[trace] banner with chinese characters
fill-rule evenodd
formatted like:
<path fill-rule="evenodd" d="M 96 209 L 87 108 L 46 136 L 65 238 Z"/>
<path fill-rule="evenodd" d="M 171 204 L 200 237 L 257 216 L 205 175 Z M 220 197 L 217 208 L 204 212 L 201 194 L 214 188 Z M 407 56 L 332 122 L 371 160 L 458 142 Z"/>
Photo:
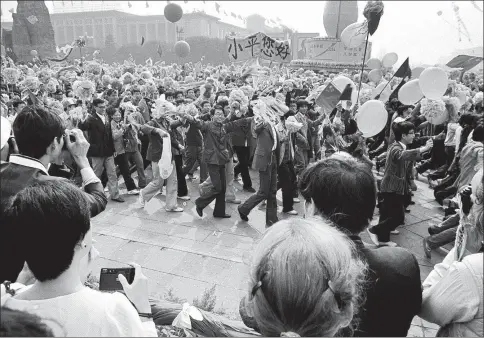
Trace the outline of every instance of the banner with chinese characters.
<path fill-rule="evenodd" d="M 327 38 L 313 38 L 305 42 L 306 58 L 312 60 L 330 61 L 344 63 L 361 63 L 364 52 L 364 44 L 355 48 L 347 48 L 339 39 Z M 371 54 L 371 41 L 368 46 L 366 57 L 368 59 Z"/>
<path fill-rule="evenodd" d="M 266 60 L 277 62 L 291 62 L 291 50 L 289 41 L 281 41 L 273 39 L 263 33 L 257 33 L 244 38 L 226 38 L 226 45 L 230 61 L 234 62 L 246 60 L 259 57 Z"/>

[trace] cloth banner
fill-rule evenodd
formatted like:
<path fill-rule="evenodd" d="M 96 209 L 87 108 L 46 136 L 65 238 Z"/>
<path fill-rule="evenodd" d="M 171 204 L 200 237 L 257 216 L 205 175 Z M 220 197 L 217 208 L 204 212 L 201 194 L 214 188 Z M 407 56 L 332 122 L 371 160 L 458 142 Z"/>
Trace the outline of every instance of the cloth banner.
<path fill-rule="evenodd" d="M 325 112 L 331 112 L 340 100 L 341 95 L 342 93 L 334 86 L 332 82 L 331 81 L 324 89 L 316 100 L 316 104 L 323 108 Z"/>
<path fill-rule="evenodd" d="M 464 55 L 458 55 L 446 64 L 448 67 L 453 68 L 461 68 L 465 71 L 469 70 L 473 68 L 483 61 L 483 57 Z"/>
<path fill-rule="evenodd" d="M 275 62 L 291 62 L 291 55 L 290 44 L 288 40 L 284 41 L 275 40 L 263 33 L 258 32 L 245 38 L 226 37 L 226 42 L 227 50 L 230 62 L 242 61 L 260 57 L 260 58 Z"/>

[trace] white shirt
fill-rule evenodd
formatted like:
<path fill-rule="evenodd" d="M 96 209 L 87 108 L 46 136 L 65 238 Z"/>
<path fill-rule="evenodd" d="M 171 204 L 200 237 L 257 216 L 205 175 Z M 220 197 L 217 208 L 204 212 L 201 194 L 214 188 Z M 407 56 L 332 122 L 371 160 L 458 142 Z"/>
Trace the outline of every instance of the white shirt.
<path fill-rule="evenodd" d="M 103 124 L 106 124 L 105 115 L 98 114 L 97 111 L 96 113 L 100 118 L 102 120 Z"/>
<path fill-rule="evenodd" d="M 275 128 L 272 123 L 271 125 L 270 123 L 270 126 L 272 130 L 274 140 L 273 144 L 272 151 L 276 151 L 274 150 L 276 149 L 278 140 L 277 139 L 277 133 Z"/>
<path fill-rule="evenodd" d="M 107 293 L 93 290 L 86 287 L 76 293 L 48 299 L 38 300 L 19 300 L 11 297 L 5 301 L 5 306 L 15 310 L 25 311 L 39 316 L 44 319 L 54 319 L 64 330 L 66 336 L 85 337 L 157 337 L 157 332 L 153 321 L 142 322 L 136 310 L 125 296 L 119 293 Z"/>
<path fill-rule="evenodd" d="M 37 169 L 43 172 L 44 174 L 49 175 L 48 170 L 41 162 L 36 159 L 24 155 L 18 154 L 10 155 L 9 163 L 11 163 L 33 168 Z M 90 185 L 88 184 L 96 183 L 100 182 L 99 178 L 98 178 L 91 167 L 81 169 L 80 171 L 83 182 L 83 186 Z"/>

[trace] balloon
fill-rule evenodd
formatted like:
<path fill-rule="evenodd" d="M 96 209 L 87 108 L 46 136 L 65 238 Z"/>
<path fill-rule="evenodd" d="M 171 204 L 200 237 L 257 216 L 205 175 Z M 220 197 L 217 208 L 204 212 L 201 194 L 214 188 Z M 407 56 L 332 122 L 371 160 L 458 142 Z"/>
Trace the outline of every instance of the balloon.
<path fill-rule="evenodd" d="M 369 100 L 360 107 L 356 116 L 356 120 L 358 127 L 358 129 L 362 132 L 364 137 L 371 137 L 376 135 L 385 128 L 387 122 L 388 116 L 384 103 L 378 100 Z"/>
<path fill-rule="evenodd" d="M 382 62 L 383 67 L 392 67 L 398 60 L 398 56 L 396 53 L 392 52 L 390 53 L 388 53 L 383 57 Z"/>
<path fill-rule="evenodd" d="M 422 99 L 424 95 L 421 91 L 419 84 L 419 79 L 414 79 L 416 80 L 412 80 L 405 84 L 401 87 L 398 93 L 398 97 L 399 101 L 406 105 L 413 105 L 421 99 Z"/>
<path fill-rule="evenodd" d="M 164 15 L 167 20 L 173 23 L 177 22 L 181 19 L 183 15 L 183 11 L 180 5 L 174 3 L 170 3 L 165 6 L 164 11 Z"/>
<path fill-rule="evenodd" d="M 426 68 L 422 67 L 414 67 L 416 68 L 412 69 L 412 77 L 410 78 L 414 79 L 418 79 L 420 75 L 423 71 Z"/>
<path fill-rule="evenodd" d="M 355 83 L 352 80 L 345 76 L 340 75 L 340 76 L 335 77 L 332 81 L 333 85 L 342 93 L 348 84 L 350 84 L 352 88 L 352 92 L 351 96 L 352 106 L 356 104 L 357 96 L 357 91 Z"/>
<path fill-rule="evenodd" d="M 382 73 L 380 69 L 374 69 L 369 72 L 368 77 L 372 82 L 377 83 L 382 79 Z"/>
<path fill-rule="evenodd" d="M 178 41 L 175 45 L 174 47 L 176 55 L 179 57 L 184 58 L 189 55 L 190 51 L 190 47 L 188 43 L 185 41 Z"/>
<path fill-rule="evenodd" d="M 426 97 L 430 99 L 437 100 L 441 99 L 447 90 L 448 86 L 448 78 L 447 74 L 443 69 L 436 67 L 429 67 L 422 72 L 419 78 L 419 84 L 422 92 Z"/>
<path fill-rule="evenodd" d="M 390 85 L 387 85 L 388 82 L 387 81 L 383 81 L 374 89 L 373 89 L 371 97 L 372 97 L 372 99 L 376 98 L 377 95 L 380 95 L 379 100 L 382 102 L 387 102 L 392 92 Z M 385 87 L 386 85 L 386 89 Z M 382 91 L 383 89 L 383 93 Z"/>
<path fill-rule="evenodd" d="M 381 61 L 379 59 L 375 58 L 370 58 L 367 63 L 367 67 L 374 70 L 376 69 L 380 69 L 382 66 Z"/>
<path fill-rule="evenodd" d="M 34 57 L 36 57 L 38 54 L 39 53 L 35 50 L 31 50 L 30 55 Z"/>
<path fill-rule="evenodd" d="M 366 21 L 362 23 L 354 23 L 346 27 L 341 34 L 341 39 L 344 44 L 347 48 L 354 48 L 358 47 L 363 44 L 366 38 L 368 30 L 368 25 Z"/>

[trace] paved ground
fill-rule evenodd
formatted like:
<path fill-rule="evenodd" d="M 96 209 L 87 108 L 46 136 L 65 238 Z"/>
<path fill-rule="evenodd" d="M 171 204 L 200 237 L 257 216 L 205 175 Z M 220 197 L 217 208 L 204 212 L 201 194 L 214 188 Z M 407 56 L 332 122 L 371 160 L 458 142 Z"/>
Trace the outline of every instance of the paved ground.
<path fill-rule="evenodd" d="M 215 285 L 217 298 L 215 311 L 225 312 L 227 317 L 234 319 L 238 318 L 238 306 L 241 297 L 247 293 L 247 277 L 250 254 L 253 246 L 265 228 L 265 210 L 257 207 L 250 213 L 248 223 L 240 221 L 235 205 L 227 204 L 227 212 L 233 214 L 231 219 L 217 220 L 212 217 L 213 204 L 204 210 L 204 216 L 201 220 L 196 213 L 193 201 L 198 195 L 198 181 L 188 182 L 192 200 L 187 202 L 183 213 L 169 213 L 164 210 L 165 196 L 160 194 L 147 204 L 144 210 L 133 208 L 137 196 L 124 196 L 126 203 L 109 202 L 105 212 L 92 220 L 95 243 L 102 256 L 96 264 L 94 275 L 99 276 L 100 267 L 122 267 L 132 261 L 139 263 L 150 280 L 150 292 L 153 297 L 164 298 L 170 290 L 172 295 L 185 299 L 190 302 Z M 446 254 L 445 249 L 433 252 L 432 259 L 428 260 L 425 256 L 422 247 L 422 238 L 427 235 L 427 227 L 440 221 L 443 215 L 443 209 L 434 201 L 432 192 L 423 181 L 417 182 L 418 190 L 413 198 L 416 204 L 410 207 L 411 213 L 406 215 L 405 225 L 400 228 L 400 234 L 393 236 L 392 240 L 414 253 L 420 264 L 422 282 L 435 264 L 441 261 Z M 408 336 L 435 336 L 438 327 L 415 317 Z M 243 202 L 250 194 L 240 191 L 242 187 L 239 183 L 234 183 L 239 190 L 237 195 Z M 255 188 L 258 186 L 258 173 L 251 172 Z M 295 207 L 302 216 L 302 204 L 296 204 Z M 362 237 L 365 242 L 371 243 L 365 232 Z M 281 205 L 281 196 L 278 192 L 278 204 Z M 379 219 L 376 213 L 373 224 Z M 184 203 L 179 200 L 179 206 Z M 280 219 L 285 217 L 280 213 Z"/>

